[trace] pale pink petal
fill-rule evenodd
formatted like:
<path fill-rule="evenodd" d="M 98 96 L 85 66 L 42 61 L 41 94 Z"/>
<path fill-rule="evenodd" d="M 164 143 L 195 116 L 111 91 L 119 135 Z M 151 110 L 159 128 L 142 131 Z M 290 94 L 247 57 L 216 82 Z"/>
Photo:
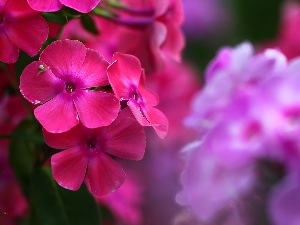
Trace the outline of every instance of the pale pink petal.
<path fill-rule="evenodd" d="M 107 75 L 107 68 L 109 64 L 99 52 L 91 49 L 87 49 L 86 57 L 84 62 L 79 73 L 78 72 L 78 77 L 84 78 L 83 79 L 84 84 L 82 86 L 86 88 L 109 85 L 109 83 Z"/>
<path fill-rule="evenodd" d="M 35 109 L 34 112 L 36 118 L 47 131 L 53 133 L 61 133 L 69 130 L 73 127 L 77 125 L 79 121 L 73 101 L 71 95 L 68 93 L 62 93 L 57 96 L 51 100 L 40 106 Z"/>
<path fill-rule="evenodd" d="M 49 0 L 45 1 L 37 0 L 27 0 L 29 5 L 34 9 L 38 11 L 47 12 L 57 11 L 61 9 L 63 5 L 61 3 L 59 0 Z"/>
<path fill-rule="evenodd" d="M 42 61 L 50 67 L 53 73 L 64 81 L 68 81 L 70 77 L 76 77 L 85 59 L 86 55 L 86 48 L 84 44 L 79 41 L 75 40 L 59 40 L 54 42 L 45 48 L 40 57 L 40 61 Z"/>
<path fill-rule="evenodd" d="M 90 159 L 88 165 L 87 175 L 86 180 L 90 190 L 92 194 L 98 196 L 102 196 L 115 191 L 124 183 L 125 179 L 125 174 L 123 170 L 120 165 L 119 165 L 105 153 L 101 152 L 97 152 L 99 153 L 93 155 Z"/>
<path fill-rule="evenodd" d="M 145 106 L 145 112 L 147 119 L 150 121 L 151 127 L 152 125 L 156 133 L 159 137 L 163 139 L 167 135 L 168 129 L 168 120 L 164 114 L 159 110 L 155 108 L 149 106 Z"/>
<path fill-rule="evenodd" d="M 56 77 L 47 67 L 44 63 L 39 61 L 35 61 L 30 64 L 25 68 L 20 77 L 20 90 L 24 97 L 34 104 L 42 104 L 48 101 L 56 96 L 64 90 L 65 86 L 64 82 Z M 45 69 L 43 70 L 40 69 L 41 65 Z"/>
<path fill-rule="evenodd" d="M 120 106 L 119 102 L 114 95 L 100 91 L 77 90 L 78 95 L 74 99 L 74 100 L 79 117 L 81 121 L 86 127 L 91 128 L 95 128 L 108 125 L 112 123 L 116 118 L 120 110 Z"/>
<path fill-rule="evenodd" d="M 124 158 L 134 160 L 139 160 L 143 158 L 145 150 L 146 145 L 144 128 L 133 118 L 127 118 L 125 119 L 121 116 L 116 119 L 109 127 L 105 127 L 105 135 L 107 139 L 106 148 L 106 152 L 121 158 Z"/>
<path fill-rule="evenodd" d="M 1 61 L 5 63 L 13 63 L 17 61 L 19 53 L 19 49 L 13 44 L 7 36 L 3 28 L 4 27 L 0 27 L 0 61 Z"/>
<path fill-rule="evenodd" d="M 55 133 L 51 133 L 43 129 L 43 134 L 46 144 L 53 148 L 58 149 L 66 149 L 77 146 L 86 144 L 86 137 L 82 134 L 86 134 L 86 129 L 80 122 L 79 124 L 70 130 L 59 134 Z"/>
<path fill-rule="evenodd" d="M 60 0 L 60 2 L 64 5 L 74 9 L 80 12 L 85 13 L 89 12 L 97 6 L 100 1 L 101 0 L 87 0 L 83 1 L 73 0 Z"/>
<path fill-rule="evenodd" d="M 11 42 L 31 56 L 35 56 L 38 52 L 43 44 L 46 40 L 48 36 L 49 30 L 47 23 L 41 16 L 37 15 L 38 16 L 34 16 L 20 20 L 16 21 L 11 21 L 6 22 L 4 29 Z"/>
<path fill-rule="evenodd" d="M 130 99 L 127 104 L 129 107 L 132 113 L 138 122 L 143 126 L 151 126 L 150 122 L 148 121 L 150 120 L 147 120 L 146 116 L 143 111 L 141 107 L 134 99 Z"/>
<path fill-rule="evenodd" d="M 108 77 L 115 94 L 119 99 L 123 97 L 128 97 L 128 95 L 129 91 L 132 86 L 137 87 L 142 73 L 142 68 L 139 59 L 134 56 L 125 54 L 117 53 L 116 52 L 113 56 L 113 61 L 114 61 L 108 68 Z"/>
<path fill-rule="evenodd" d="M 51 158 L 51 165 L 52 169 L 53 177 L 57 182 L 61 186 L 67 189 L 75 191 L 79 189 L 84 179 L 89 158 L 89 153 L 87 149 L 80 147 L 74 147 L 55 154 Z"/>
<path fill-rule="evenodd" d="M 6 20 L 12 20 L 19 19 L 33 15 L 38 15 L 38 13 L 31 8 L 28 4 L 26 0 L 17 0 L 19 1 L 11 0 L 7 0 L 5 5 L 1 13 Z M 1 6 L 3 4 L 1 3 L 0 3 Z M 0 5 L 0 9 L 2 8 Z"/>

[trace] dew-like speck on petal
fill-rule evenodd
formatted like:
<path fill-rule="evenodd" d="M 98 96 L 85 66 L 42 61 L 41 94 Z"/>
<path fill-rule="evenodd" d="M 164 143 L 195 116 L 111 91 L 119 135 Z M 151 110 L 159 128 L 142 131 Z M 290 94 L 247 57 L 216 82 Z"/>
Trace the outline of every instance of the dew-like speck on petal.
<path fill-rule="evenodd" d="M 39 100 L 35 100 L 34 103 L 35 105 L 40 104 L 40 101 Z"/>

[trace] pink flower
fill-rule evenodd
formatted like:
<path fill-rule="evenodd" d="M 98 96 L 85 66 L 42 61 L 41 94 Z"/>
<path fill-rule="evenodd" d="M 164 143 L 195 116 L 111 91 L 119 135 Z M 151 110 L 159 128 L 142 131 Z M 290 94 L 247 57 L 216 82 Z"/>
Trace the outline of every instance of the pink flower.
<path fill-rule="evenodd" d="M 33 56 L 37 54 L 40 49 L 42 45 L 46 40 L 48 36 L 48 27 L 47 23 L 37 12 L 30 8 L 26 0 L 9 0 L 5 1 L 1 1 L 0 4 L 0 61 L 7 63 L 13 63 L 17 61 L 19 53 L 19 49 L 25 51 L 28 55 Z"/>
<path fill-rule="evenodd" d="M 83 13 L 87 13 L 89 12 L 97 6 L 100 1 L 101 0 L 87 0 L 83 1 L 69 0 L 52 0 L 48 1 L 32 0 L 27 0 L 29 5 L 34 9 L 38 11 L 47 12 L 56 11 L 60 10 L 63 6 L 64 5 L 71 8 Z"/>
<path fill-rule="evenodd" d="M 60 40 L 51 44 L 41 53 L 40 60 L 33 62 L 26 67 L 23 72 L 20 79 L 20 91 L 32 104 L 42 104 L 35 109 L 34 113 L 37 119 L 48 132 L 58 133 L 68 131 L 79 123 L 79 119 L 87 128 L 94 128 L 111 124 L 114 121 L 118 114 L 120 106 L 118 101 L 114 95 L 100 90 L 94 90 L 109 84 L 108 78 L 106 74 L 108 63 L 99 52 L 86 48 L 80 41 L 66 40 Z"/>
<path fill-rule="evenodd" d="M 134 119 L 125 117 L 121 111 L 121 115 L 109 126 L 93 129 L 89 129 L 80 124 L 74 128 L 67 132 L 59 134 L 50 133 L 44 130 L 44 135 L 46 143 L 50 146 L 57 149 L 67 149 L 52 156 L 51 161 L 52 170 L 54 179 L 64 188 L 72 190 L 78 190 L 84 179 L 92 194 L 98 196 L 105 195 L 116 190 L 122 185 L 125 180 L 125 175 L 121 167 L 112 159 L 110 155 L 116 156 L 122 158 L 134 160 L 139 160 L 143 157 L 145 149 L 145 135 L 143 127 L 138 124 Z"/>
<path fill-rule="evenodd" d="M 145 84 L 145 79 L 144 72 L 142 68 L 139 60 L 135 56 L 124 54 L 118 53 L 114 53 L 113 58 L 114 62 L 109 66 L 108 71 L 108 76 L 112 87 L 117 98 L 121 101 L 126 101 L 133 114 L 139 123 L 144 126 L 152 126 L 157 134 L 160 138 L 164 138 L 166 136 L 168 128 L 168 121 L 164 114 L 159 110 L 153 107 L 158 104 L 158 100 L 157 96 L 153 93 L 146 89 Z"/>
<path fill-rule="evenodd" d="M 126 176 L 126 180 L 123 185 L 115 192 L 105 196 L 98 197 L 96 198 L 99 203 L 109 208 L 118 220 L 127 225 L 137 225 L 141 224 L 141 213 L 142 193 L 142 189 L 132 175 L 127 173 Z"/>

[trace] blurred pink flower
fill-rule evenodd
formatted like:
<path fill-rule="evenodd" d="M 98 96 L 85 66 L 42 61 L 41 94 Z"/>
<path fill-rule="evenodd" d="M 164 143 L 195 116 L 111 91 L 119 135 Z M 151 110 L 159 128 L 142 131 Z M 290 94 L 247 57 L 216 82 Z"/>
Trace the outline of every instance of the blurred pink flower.
<path fill-rule="evenodd" d="M 59 133 L 67 131 L 78 124 L 80 120 L 87 128 L 94 128 L 111 124 L 117 116 L 120 108 L 119 102 L 113 94 L 98 90 L 92 88 L 99 88 L 109 84 L 108 78 L 106 72 L 108 63 L 99 52 L 86 48 L 81 42 L 73 40 L 62 40 L 51 43 L 42 53 L 39 61 L 34 61 L 25 68 L 20 78 L 20 91 L 32 104 L 42 104 L 35 109 L 34 113 L 37 119 L 48 132 Z"/>
<path fill-rule="evenodd" d="M 300 56 L 300 33 L 299 29 L 300 19 L 300 4 L 295 1 L 286 1 L 282 8 L 281 15 L 281 21 L 279 27 L 279 31 L 275 39 L 269 42 L 261 44 L 259 47 L 263 49 L 268 48 L 277 48 L 285 54 L 288 59 L 291 59 L 295 57 Z"/>
<path fill-rule="evenodd" d="M 138 184 L 138 183 L 130 173 L 126 173 L 126 179 L 123 185 L 115 192 L 105 196 L 99 197 L 95 196 L 98 202 L 102 205 L 106 206 L 111 210 L 115 217 L 116 221 L 122 221 L 122 224 L 131 225 L 141 225 L 141 215 L 142 193 L 142 188 Z"/>
<path fill-rule="evenodd" d="M 1 44 L 0 53 L 0 61 L 7 63 L 13 63 L 17 61 L 19 54 L 19 49 L 25 51 L 28 55 L 33 56 L 37 54 L 40 49 L 42 45 L 46 40 L 48 36 L 48 26 L 46 21 L 37 12 L 30 8 L 26 0 L 6 0 L 0 2 L 0 46 Z"/>
<path fill-rule="evenodd" d="M 155 94 L 148 90 L 145 86 L 145 76 L 144 71 L 141 66 L 139 59 L 134 56 L 120 53 L 115 53 L 113 57 L 113 63 L 109 66 L 107 71 L 109 80 L 112 87 L 117 98 L 121 101 L 125 101 L 131 110 L 133 114 L 139 123 L 144 126 L 152 126 L 157 134 L 160 138 L 164 138 L 166 136 L 168 128 L 168 121 L 164 114 L 158 109 L 154 108 L 158 103 L 158 98 Z"/>
<path fill-rule="evenodd" d="M 192 114 L 188 119 L 188 124 L 196 129 L 199 133 L 199 139 L 184 150 L 184 154 L 186 158 L 186 166 L 182 175 L 182 183 L 183 189 L 178 195 L 177 199 L 180 203 L 191 207 L 197 218 L 201 221 L 215 222 L 217 218 L 226 218 L 238 213 L 244 224 L 250 222 L 257 225 L 257 221 L 271 220 L 275 225 L 295 224 L 299 222 L 299 206 L 297 198 L 291 198 L 300 190 L 299 175 L 300 169 L 298 165 L 300 158 L 299 144 L 300 124 L 300 103 L 299 99 L 300 81 L 299 73 L 300 65 L 300 57 L 288 62 L 284 55 L 276 50 L 269 49 L 255 55 L 250 44 L 243 44 L 233 48 L 223 48 L 209 65 L 206 71 L 206 85 L 196 97 L 192 106 Z"/>
<path fill-rule="evenodd" d="M 87 13 L 89 12 L 97 6 L 100 1 L 101 0 L 87 0 L 83 1 L 69 0 L 53 0 L 47 1 L 31 0 L 27 0 L 29 5 L 35 10 L 45 12 L 49 12 L 56 11 L 60 10 L 63 6 L 64 5 L 71 8 L 83 13 Z"/>
<path fill-rule="evenodd" d="M 133 118 L 128 118 L 121 115 L 109 126 L 92 129 L 89 129 L 80 124 L 67 132 L 59 134 L 50 133 L 44 130 L 44 137 L 47 144 L 52 147 L 58 149 L 67 149 L 55 154 L 51 158 L 51 163 L 53 176 L 60 186 L 72 190 L 77 190 L 85 179 L 88 187 L 93 195 L 100 196 L 116 191 L 125 181 L 125 174 L 120 165 L 113 160 L 110 155 L 116 156 L 122 158 L 134 160 L 139 160 L 143 157 L 145 149 L 145 136 L 143 127 L 138 124 Z"/>

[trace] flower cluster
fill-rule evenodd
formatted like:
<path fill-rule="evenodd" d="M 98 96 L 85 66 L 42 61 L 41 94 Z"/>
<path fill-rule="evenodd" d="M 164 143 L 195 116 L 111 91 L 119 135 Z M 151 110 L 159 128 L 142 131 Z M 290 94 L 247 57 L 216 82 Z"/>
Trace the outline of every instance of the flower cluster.
<path fill-rule="evenodd" d="M 114 54 L 114 62 L 110 65 L 99 52 L 85 47 L 83 43 L 76 40 L 58 40 L 46 47 L 40 56 L 39 61 L 34 61 L 25 68 L 20 78 L 20 91 L 31 103 L 38 105 L 34 111 L 34 115 L 44 128 L 44 135 L 46 143 L 50 146 L 57 149 L 68 149 L 52 156 L 51 161 L 54 179 L 62 186 L 71 190 L 78 190 L 84 179 L 92 193 L 98 196 L 107 194 L 119 188 L 125 179 L 124 171 L 111 159 L 110 155 L 136 160 L 143 158 L 145 147 L 145 135 L 142 126 L 153 126 L 159 136 L 163 138 L 166 134 L 168 122 L 163 113 L 152 107 L 159 103 L 155 95 L 146 89 L 143 71 L 138 59 L 134 56 L 118 53 Z M 125 109 L 119 110 L 123 100 L 127 103 L 133 114 L 126 113 Z M 113 91 L 107 90 L 103 87 L 111 85 Z M 79 175 L 74 178 L 73 173 Z M 137 120 L 132 119 L 133 115 Z"/>
<path fill-rule="evenodd" d="M 221 221 L 226 224 L 256 224 L 268 217 L 275 225 L 294 224 L 299 223 L 299 201 L 296 193 L 300 188 L 299 171 L 299 136 L 300 126 L 299 119 L 300 107 L 299 94 L 300 80 L 299 73 L 300 59 L 296 58 L 289 62 L 283 54 L 273 49 L 267 49 L 261 53 L 255 54 L 252 46 L 248 43 L 244 43 L 234 48 L 228 47 L 222 48 L 209 65 L 205 73 L 206 84 L 202 91 L 198 93 L 192 104 L 192 112 L 186 121 L 187 126 L 191 126 L 199 132 L 199 139 L 185 148 L 184 152 L 187 162 L 182 178 L 183 190 L 177 195 L 177 201 L 184 205 L 189 205 L 200 221 Z"/>
<path fill-rule="evenodd" d="M 163 112 L 156 108 L 159 102 L 158 96 L 147 88 L 146 77 L 150 71 L 155 72 L 163 68 L 167 59 L 180 61 L 184 40 L 180 27 L 183 18 L 180 0 L 159 2 L 153 1 L 138 1 L 134 4 L 130 1 L 104 1 L 97 0 L 81 1 L 60 0 L 47 2 L 31 0 L 6 0 L 0 2 L 0 60 L 1 76 L 6 76 L 8 80 L 1 78 L 1 113 L 6 111 L 7 102 L 15 98 L 21 100 L 20 106 L 24 105 L 28 115 L 17 119 L 13 116 L 1 115 L 14 124 L 13 129 L 5 127 L 1 138 L 21 139 L 33 142 L 25 152 L 30 160 L 21 165 L 13 164 L 18 179 L 26 196 L 30 195 L 29 187 L 34 180 L 38 169 L 51 166 L 53 177 L 61 187 L 74 191 L 80 189 L 83 182 L 94 196 L 103 196 L 116 190 L 125 182 L 125 174 L 117 158 L 139 160 L 143 158 L 146 146 L 145 126 L 153 127 L 159 137 L 164 139 L 168 130 L 168 121 Z M 6 165 L 10 156 L 5 152 L 9 149 L 15 149 L 14 144 L 7 142 L 3 151 L 5 156 Z M 22 126 L 16 128 L 17 124 L 27 116 L 26 123 L 31 124 L 25 132 Z M 11 84 L 13 93 L 21 92 L 15 96 L 8 91 L 2 89 L 7 83 Z M 35 129 L 39 125 L 43 126 L 39 133 Z M 14 78 L 15 72 L 20 76 Z M 24 135 L 28 131 L 30 136 Z M 17 72 L 21 66 L 22 71 Z M 30 135 L 35 135 L 31 140 Z M 172 19 L 176 15 L 176 20 Z M 25 110 L 20 110 L 17 114 Z"/>

